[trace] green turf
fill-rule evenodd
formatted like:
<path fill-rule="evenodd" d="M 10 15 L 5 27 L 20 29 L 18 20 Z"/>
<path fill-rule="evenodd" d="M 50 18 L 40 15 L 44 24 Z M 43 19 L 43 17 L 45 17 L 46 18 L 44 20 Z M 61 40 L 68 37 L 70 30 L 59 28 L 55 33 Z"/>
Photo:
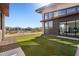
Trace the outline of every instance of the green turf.
<path fill-rule="evenodd" d="M 24 36 L 20 37 L 22 36 L 16 38 L 17 40 L 17 41 L 22 48 L 25 54 L 25 55 L 30 56 L 53 56 L 51 55 L 55 56 L 53 55 L 58 56 L 70 56 L 75 55 L 76 50 L 77 46 L 78 43 L 79 45 L 79 41 L 67 39 L 62 39 L 64 38 L 60 39 L 62 38 L 58 38 L 54 36 L 41 36 L 37 35 L 34 35 L 30 36 Z"/>

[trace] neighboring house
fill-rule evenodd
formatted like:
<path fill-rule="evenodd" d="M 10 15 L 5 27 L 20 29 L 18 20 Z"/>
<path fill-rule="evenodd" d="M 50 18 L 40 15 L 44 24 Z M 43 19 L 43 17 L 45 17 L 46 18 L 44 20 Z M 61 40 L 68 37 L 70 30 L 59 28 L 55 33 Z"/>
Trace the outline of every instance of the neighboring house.
<path fill-rule="evenodd" d="M 64 36 L 75 37 L 79 38 L 79 3 L 54 3 L 56 4 L 52 3 L 51 4 L 44 6 L 36 10 L 36 12 L 41 14 L 42 16 L 42 20 L 41 21 L 43 25 L 44 34 L 60 35 Z"/>
<path fill-rule="evenodd" d="M 8 16 L 9 14 L 9 4 L 5 3 L 0 3 L 0 43 L 3 39 L 4 41 L 5 29 L 5 16 Z"/>

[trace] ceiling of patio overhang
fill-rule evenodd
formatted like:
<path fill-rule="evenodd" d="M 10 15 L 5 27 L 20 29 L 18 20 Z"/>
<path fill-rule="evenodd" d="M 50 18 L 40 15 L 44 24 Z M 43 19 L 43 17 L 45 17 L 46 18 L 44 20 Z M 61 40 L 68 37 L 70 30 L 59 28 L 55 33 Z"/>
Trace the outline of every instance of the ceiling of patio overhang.
<path fill-rule="evenodd" d="M 0 3 L 0 10 L 2 10 L 2 11 L 5 16 L 9 16 L 9 4 L 7 3 Z"/>

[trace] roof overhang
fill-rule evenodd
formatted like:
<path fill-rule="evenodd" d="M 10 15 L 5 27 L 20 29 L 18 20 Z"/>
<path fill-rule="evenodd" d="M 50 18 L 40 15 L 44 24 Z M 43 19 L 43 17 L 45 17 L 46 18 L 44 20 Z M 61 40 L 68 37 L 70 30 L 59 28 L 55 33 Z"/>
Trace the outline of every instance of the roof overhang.
<path fill-rule="evenodd" d="M 51 3 L 47 5 L 37 9 L 36 12 L 39 13 L 46 13 L 55 11 L 68 8 L 75 6 L 79 6 L 79 3 Z"/>
<path fill-rule="evenodd" d="M 56 3 L 51 3 L 49 4 L 48 4 L 39 8 L 36 10 L 34 10 L 38 13 L 42 13 L 44 9 L 50 6 L 55 4 Z"/>
<path fill-rule="evenodd" d="M 0 9 L 5 16 L 9 16 L 9 3 L 0 3 Z"/>

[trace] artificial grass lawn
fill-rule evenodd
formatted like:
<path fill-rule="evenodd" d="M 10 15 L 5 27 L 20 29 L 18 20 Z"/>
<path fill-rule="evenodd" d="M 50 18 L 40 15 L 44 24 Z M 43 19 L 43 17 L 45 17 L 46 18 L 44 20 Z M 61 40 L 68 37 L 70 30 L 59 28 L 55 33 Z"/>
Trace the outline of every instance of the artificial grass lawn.
<path fill-rule="evenodd" d="M 64 38 L 60 39 L 62 38 L 58 38 L 54 36 L 44 36 L 40 35 L 42 36 L 38 35 L 34 35 L 30 36 L 24 36 L 20 37 L 22 36 L 16 38 L 17 40 L 17 41 L 22 48 L 26 56 L 50 56 L 54 55 L 58 56 L 56 55 L 61 56 L 67 56 L 65 55 L 70 56 L 75 55 L 76 49 L 77 48 L 77 44 L 79 44 L 79 41 L 67 39 L 62 39 Z"/>

